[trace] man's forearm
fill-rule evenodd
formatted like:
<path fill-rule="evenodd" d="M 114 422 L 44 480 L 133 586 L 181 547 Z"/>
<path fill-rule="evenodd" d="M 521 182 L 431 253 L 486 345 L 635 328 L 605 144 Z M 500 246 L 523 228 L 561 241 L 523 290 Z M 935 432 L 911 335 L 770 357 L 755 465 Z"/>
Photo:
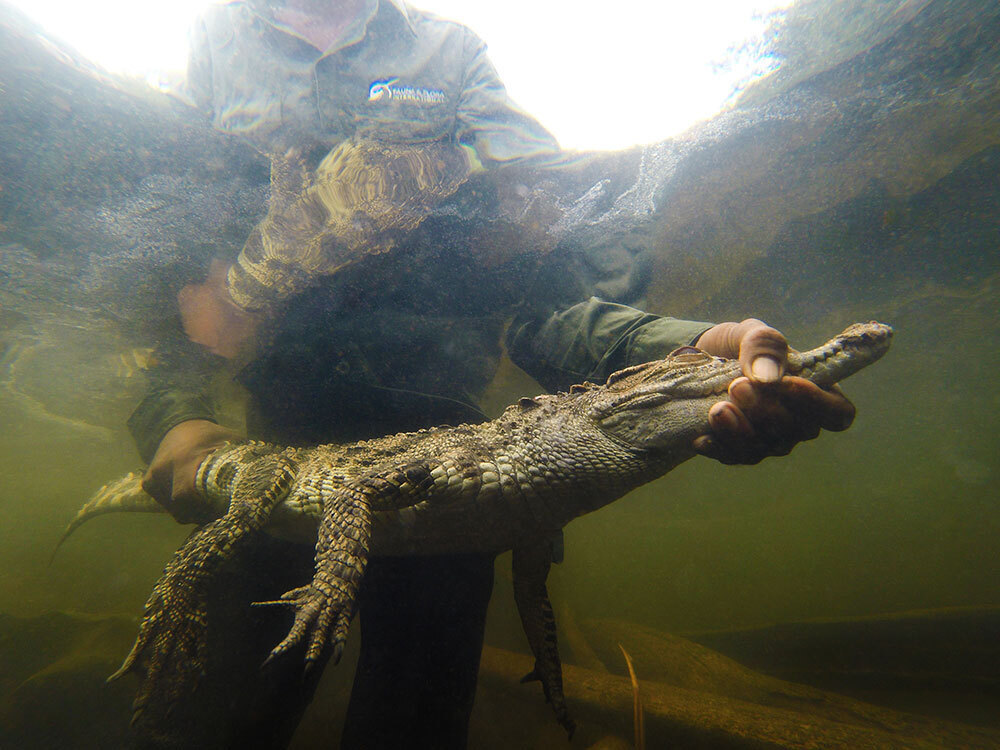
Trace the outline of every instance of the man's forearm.
<path fill-rule="evenodd" d="M 653 315 L 633 308 L 592 297 L 586 301 L 552 314 L 546 318 L 530 317 L 515 320 L 508 332 L 507 347 L 513 361 L 551 391 L 564 390 L 573 384 L 585 380 L 602 383 L 612 372 L 630 365 L 663 357 L 678 347 L 692 344 L 713 324 Z"/>
<path fill-rule="evenodd" d="M 164 435 L 171 429 L 182 422 L 196 419 L 215 422 L 216 420 L 210 399 L 204 394 L 193 391 L 164 387 L 152 389 L 133 412 L 128 421 L 128 426 L 143 460 L 148 463 L 151 459 Z"/>

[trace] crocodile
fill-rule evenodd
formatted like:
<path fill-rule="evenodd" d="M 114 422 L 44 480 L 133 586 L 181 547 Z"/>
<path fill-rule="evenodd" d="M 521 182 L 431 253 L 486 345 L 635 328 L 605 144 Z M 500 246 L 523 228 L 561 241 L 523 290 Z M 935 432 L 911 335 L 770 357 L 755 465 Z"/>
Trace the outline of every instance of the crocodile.
<path fill-rule="evenodd" d="M 204 459 L 197 471 L 196 487 L 217 518 L 194 531 L 168 564 L 148 600 L 134 647 L 112 680 L 143 664 L 146 672 L 133 706 L 138 716 L 152 699 L 171 704 L 196 683 L 206 664 L 206 592 L 218 567 L 259 530 L 316 544 L 314 580 L 272 601 L 256 604 L 290 606 L 295 617 L 287 636 L 274 647 L 265 664 L 304 644 L 305 665 L 313 665 L 328 646 L 335 662 L 341 657 L 368 556 L 513 551 L 514 597 L 536 666 L 524 680 L 539 680 L 560 724 L 572 735 L 574 724 L 564 699 L 555 623 L 545 587 L 556 535 L 571 519 L 600 508 L 694 456 L 693 439 L 709 432 L 708 415 L 712 405 L 726 399 L 729 384 L 741 374 L 739 363 L 684 346 L 663 359 L 629 367 L 612 374 L 603 386 L 585 382 L 562 393 L 523 398 L 494 420 L 480 424 L 433 428 L 350 444 L 297 448 L 252 441 L 223 446 Z M 890 347 L 892 328 L 873 322 L 854 325 L 815 350 L 789 353 L 786 371 L 827 388 L 880 358 Z M 101 489 L 68 526 L 66 535 L 93 516 L 116 511 L 163 511 L 141 488 L 139 475 L 133 474 Z"/>

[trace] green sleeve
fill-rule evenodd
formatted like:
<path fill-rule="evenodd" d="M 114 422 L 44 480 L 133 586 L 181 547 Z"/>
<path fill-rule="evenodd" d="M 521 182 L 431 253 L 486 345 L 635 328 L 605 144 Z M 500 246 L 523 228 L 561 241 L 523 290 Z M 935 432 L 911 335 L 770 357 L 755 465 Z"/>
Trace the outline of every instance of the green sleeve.
<path fill-rule="evenodd" d="M 216 422 L 213 400 L 209 395 L 209 384 L 223 365 L 223 360 L 189 341 L 180 333 L 163 336 L 156 347 L 153 357 L 154 365 L 147 374 L 149 384 L 147 392 L 128 420 L 128 426 L 142 459 L 148 463 L 151 459 L 164 435 L 177 424 L 194 418 Z"/>
<path fill-rule="evenodd" d="M 142 459 L 148 464 L 151 460 L 163 436 L 171 429 L 182 422 L 195 419 L 216 421 L 209 398 L 201 393 L 168 388 L 152 388 L 128 419 L 128 426 Z"/>
<path fill-rule="evenodd" d="M 713 324 L 653 315 L 634 308 L 592 297 L 586 301 L 542 319 L 515 320 L 508 332 L 507 347 L 512 360 L 550 391 L 565 390 L 571 385 L 585 380 L 601 383 L 613 372 L 631 365 L 664 357 L 676 348 L 694 343 Z"/>

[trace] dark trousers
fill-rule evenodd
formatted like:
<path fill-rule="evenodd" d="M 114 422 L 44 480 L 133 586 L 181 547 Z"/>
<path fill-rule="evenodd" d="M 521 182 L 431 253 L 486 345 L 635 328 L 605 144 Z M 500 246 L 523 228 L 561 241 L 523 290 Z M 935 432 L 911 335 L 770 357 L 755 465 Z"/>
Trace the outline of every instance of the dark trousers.
<path fill-rule="evenodd" d="M 464 750 L 467 745 L 468 724 L 474 701 L 487 607 L 493 587 L 493 557 L 488 555 L 458 555 L 429 557 L 386 558 L 371 560 L 361 589 L 361 651 L 353 685 L 341 746 L 342 750 Z"/>
<path fill-rule="evenodd" d="M 361 650 L 341 745 L 346 750 L 409 749 L 459 750 L 465 748 L 469 717 L 474 700 L 486 611 L 493 584 L 493 557 L 486 554 L 372 559 L 360 592 Z M 308 582 L 313 573 L 313 550 L 310 546 L 290 544 L 263 535 L 222 570 L 209 602 L 209 668 L 195 693 L 187 695 L 167 714 L 150 705 L 137 723 L 134 747 L 164 749 L 225 748 L 286 748 L 317 686 L 326 661 L 305 672 L 300 648 L 260 669 L 270 650 L 286 635 L 292 619 L 288 609 L 274 607 L 254 608 L 250 602 L 275 599 L 283 592 Z"/>

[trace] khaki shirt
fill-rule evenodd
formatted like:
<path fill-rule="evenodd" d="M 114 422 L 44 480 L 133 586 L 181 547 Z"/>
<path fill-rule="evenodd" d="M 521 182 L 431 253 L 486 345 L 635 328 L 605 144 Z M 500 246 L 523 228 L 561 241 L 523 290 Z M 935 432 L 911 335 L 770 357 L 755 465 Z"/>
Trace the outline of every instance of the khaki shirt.
<path fill-rule="evenodd" d="M 264 4 L 237 0 L 211 6 L 194 30 L 185 93 L 194 105 L 211 115 L 217 129 L 248 137 L 265 150 L 308 144 L 324 145 L 328 150 L 350 136 L 406 143 L 450 139 L 473 149 L 484 167 L 549 157 L 559 150 L 555 138 L 511 100 L 487 55 L 485 43 L 465 26 L 407 6 L 398 0 L 369 0 L 366 11 L 333 48 L 323 52 L 273 20 Z"/>

